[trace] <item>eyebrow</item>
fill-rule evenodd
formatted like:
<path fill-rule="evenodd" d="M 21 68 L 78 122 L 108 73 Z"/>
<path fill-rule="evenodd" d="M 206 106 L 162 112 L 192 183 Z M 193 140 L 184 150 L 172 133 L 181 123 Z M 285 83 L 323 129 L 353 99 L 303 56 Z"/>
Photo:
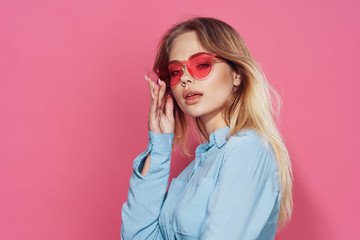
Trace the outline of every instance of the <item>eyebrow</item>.
<path fill-rule="evenodd" d="M 175 61 L 179 61 L 179 62 L 187 60 L 193 56 L 194 55 L 200 53 L 212 53 L 207 51 L 203 50 L 205 51 L 199 51 L 192 54 L 187 58 L 183 60 L 179 60 L 175 59 L 174 60 L 170 60 L 170 57 L 168 61 L 168 62 Z"/>

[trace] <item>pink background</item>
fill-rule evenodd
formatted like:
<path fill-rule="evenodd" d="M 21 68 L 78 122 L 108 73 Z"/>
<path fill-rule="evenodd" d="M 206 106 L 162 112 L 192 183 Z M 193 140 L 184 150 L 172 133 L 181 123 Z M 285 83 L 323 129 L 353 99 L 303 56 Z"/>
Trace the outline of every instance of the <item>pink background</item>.
<path fill-rule="evenodd" d="M 132 1 L 68 0 L 56 1 L 39 0 L 27 1 L 0 1 L 0 239 L 74 240 L 79 239 L 120 239 L 121 207 L 126 200 L 133 159 L 146 148 L 148 138 L 146 121 L 149 102 L 148 88 L 143 76 L 151 68 L 157 43 L 162 33 L 172 24 L 191 15 L 200 15 L 220 18 L 234 27 L 241 35 L 284 101 L 279 126 L 288 146 L 294 167 L 294 206 L 293 219 L 275 239 L 354 239 L 358 236 L 360 199 L 357 185 L 360 181 L 359 166 L 359 81 L 360 1 L 284 1 L 188 1 Z M 174 153 L 172 175 L 176 175 L 191 161 Z"/>

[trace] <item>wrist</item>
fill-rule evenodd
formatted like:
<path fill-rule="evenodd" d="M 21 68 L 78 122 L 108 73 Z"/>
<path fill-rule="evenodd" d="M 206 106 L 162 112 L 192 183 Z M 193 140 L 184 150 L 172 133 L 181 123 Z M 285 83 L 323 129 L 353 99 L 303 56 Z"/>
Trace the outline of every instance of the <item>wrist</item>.
<path fill-rule="evenodd" d="M 151 146 L 152 152 L 157 152 L 161 153 L 166 152 L 171 152 L 172 150 L 172 146 L 174 138 L 174 132 L 168 133 L 157 133 L 150 131 L 149 132 L 149 142 Z"/>

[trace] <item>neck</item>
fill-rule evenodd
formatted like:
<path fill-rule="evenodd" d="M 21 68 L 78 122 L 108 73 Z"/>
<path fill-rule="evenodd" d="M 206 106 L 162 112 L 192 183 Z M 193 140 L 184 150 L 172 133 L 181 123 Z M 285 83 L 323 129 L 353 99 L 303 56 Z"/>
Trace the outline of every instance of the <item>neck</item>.
<path fill-rule="evenodd" d="M 205 117 L 201 118 L 200 119 L 202 123 L 204 126 L 206 132 L 209 137 L 211 135 L 209 134 L 217 130 L 227 126 L 227 125 L 220 115 L 219 113 L 218 115 L 212 118 L 210 118 L 206 119 Z"/>

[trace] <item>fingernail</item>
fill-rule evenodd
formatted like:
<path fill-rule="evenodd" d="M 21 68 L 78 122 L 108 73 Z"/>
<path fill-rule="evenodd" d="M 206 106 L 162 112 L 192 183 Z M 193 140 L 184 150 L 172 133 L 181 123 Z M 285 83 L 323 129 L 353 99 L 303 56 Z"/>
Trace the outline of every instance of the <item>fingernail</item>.
<path fill-rule="evenodd" d="M 154 95 L 155 94 L 151 93 L 152 99 L 154 99 Z"/>
<path fill-rule="evenodd" d="M 152 80 L 152 86 L 154 89 L 155 85 L 154 82 Z"/>
<path fill-rule="evenodd" d="M 161 87 L 161 82 L 159 78 L 157 79 L 158 81 L 158 83 Z"/>
<path fill-rule="evenodd" d="M 148 81 L 148 79 L 146 75 L 144 75 L 146 81 Z"/>

